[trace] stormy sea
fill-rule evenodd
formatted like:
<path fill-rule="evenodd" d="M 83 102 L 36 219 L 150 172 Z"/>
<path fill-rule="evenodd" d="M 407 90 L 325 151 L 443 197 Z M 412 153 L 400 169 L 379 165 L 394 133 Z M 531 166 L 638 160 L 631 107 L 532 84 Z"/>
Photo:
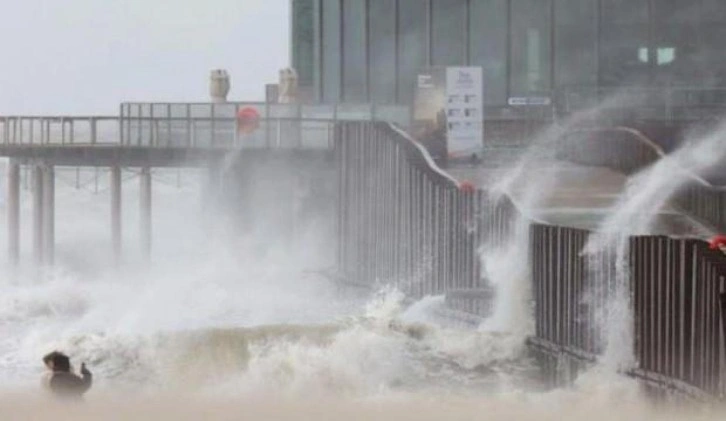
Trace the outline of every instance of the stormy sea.
<path fill-rule="evenodd" d="M 443 297 L 433 296 L 411 301 L 403 292 L 384 282 L 369 289 L 343 287 L 330 278 L 333 242 L 329 232 L 312 223 L 297 228 L 294 236 L 285 236 L 265 225 L 241 233 L 229 228 L 234 218 L 246 218 L 214 210 L 204 196 L 206 177 L 202 171 L 157 170 L 153 175 L 153 259 L 146 261 L 139 250 L 138 178 L 132 170 L 124 170 L 123 258 L 117 262 L 111 253 L 108 173 L 92 169 L 58 170 L 56 176 L 56 263 L 51 269 L 32 265 L 32 198 L 29 183 L 22 182 L 21 265 L 13 268 L 3 260 L 0 276 L 0 413 L 3 419 L 177 419 L 333 420 L 342 419 L 420 420 L 563 419 L 712 419 L 720 411 L 675 409 L 666 403 L 656 405 L 645 398 L 635 382 L 597 365 L 583 374 L 569 387 L 549 389 L 524 343 L 530 324 L 527 320 L 482 320 L 478 323 L 459 323 L 447 315 Z M 94 375 L 94 384 L 82 402 L 69 405 L 53 402 L 40 388 L 43 354 L 59 349 L 69 355 L 76 370 L 84 361 Z M 527 313 L 509 311 L 510 317 L 528 318 Z"/>

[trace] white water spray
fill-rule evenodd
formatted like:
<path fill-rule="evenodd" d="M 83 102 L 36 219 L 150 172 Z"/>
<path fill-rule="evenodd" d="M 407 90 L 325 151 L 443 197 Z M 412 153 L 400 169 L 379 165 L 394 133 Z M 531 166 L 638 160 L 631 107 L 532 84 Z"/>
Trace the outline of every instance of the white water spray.
<path fill-rule="evenodd" d="M 612 294 L 600 314 L 605 349 L 600 362 L 613 370 L 629 369 L 634 363 L 634 348 L 632 304 L 630 298 L 630 273 L 628 258 L 630 236 L 652 234 L 657 220 L 673 196 L 688 183 L 705 183 L 698 176 L 726 160 L 726 125 L 721 125 L 709 134 L 685 143 L 681 148 L 633 176 L 628 182 L 624 191 L 613 206 L 608 216 L 589 240 L 584 251 L 590 256 L 592 276 L 599 276 L 601 283 L 613 283 Z M 613 273 L 601 273 L 610 263 L 604 260 L 615 258 Z"/>
<path fill-rule="evenodd" d="M 529 263 L 529 228 L 531 223 L 539 219 L 537 212 L 556 187 L 558 179 L 563 177 L 562 167 L 571 165 L 557 160 L 557 154 L 562 145 L 563 135 L 576 128 L 584 122 L 596 118 L 600 110 L 615 106 L 622 99 L 622 95 L 615 95 L 598 107 L 578 112 L 560 124 L 553 125 L 535 137 L 530 146 L 523 154 L 515 166 L 505 173 L 493 185 L 489 193 L 489 202 L 496 206 L 504 196 L 514 202 L 518 212 L 513 217 L 511 235 L 503 244 L 484 244 L 480 251 L 484 276 L 496 290 L 493 314 L 482 324 L 482 329 L 489 330 L 510 332 L 524 339 L 533 332 L 534 324 L 531 302 L 531 277 Z"/>

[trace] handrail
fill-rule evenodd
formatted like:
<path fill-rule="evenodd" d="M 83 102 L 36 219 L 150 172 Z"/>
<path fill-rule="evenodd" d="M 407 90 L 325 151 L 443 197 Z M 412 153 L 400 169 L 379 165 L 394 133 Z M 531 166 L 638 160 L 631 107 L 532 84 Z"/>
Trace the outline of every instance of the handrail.
<path fill-rule="evenodd" d="M 640 130 L 625 126 L 616 126 L 614 127 L 592 128 L 584 128 L 571 130 L 569 133 L 589 133 L 593 134 L 598 133 L 605 133 L 612 132 L 629 134 L 635 137 L 639 143 L 652 150 L 653 153 L 657 155 L 659 159 L 667 157 L 668 155 L 658 144 L 647 136 Z M 694 181 L 707 187 L 717 188 L 723 188 L 720 186 L 715 186 L 700 176 L 687 169 L 680 167 L 679 169 Z M 653 162 L 644 162 L 644 166 Z"/>
<path fill-rule="evenodd" d="M 388 123 L 366 122 L 341 122 L 336 125 L 334 152 L 338 168 L 339 191 L 338 248 L 338 266 L 344 279 L 355 284 L 370 284 L 380 281 L 394 283 L 414 297 L 436 294 L 453 289 L 480 288 L 477 252 L 483 232 L 481 205 L 483 192 L 466 190 L 463 185 L 437 166 L 427 151 L 410 136 L 394 125 Z"/>
<path fill-rule="evenodd" d="M 89 120 L 93 119 L 100 120 L 118 120 L 120 116 L 104 115 L 0 115 L 0 120 L 15 119 L 49 120 L 47 119 L 56 120 Z"/>
<path fill-rule="evenodd" d="M 578 143 L 560 153 L 578 164 L 585 160 L 590 165 L 593 159 L 598 160 L 602 164 L 629 175 L 661 159 L 667 159 L 668 155 L 653 141 L 639 130 L 623 126 L 618 126 L 611 128 L 588 128 L 572 130 L 565 134 L 595 134 L 620 133 L 626 134 L 634 139 L 637 150 L 631 153 L 613 153 L 612 147 L 606 141 L 598 140 L 594 143 L 600 150 L 595 153 L 589 151 L 581 156 L 577 155 L 578 149 L 588 140 L 578 139 Z M 672 201 L 677 208 L 701 222 L 717 230 L 726 231 L 726 186 L 717 186 L 686 168 L 681 167 L 677 162 L 673 164 L 693 183 L 678 191 Z"/>
<path fill-rule="evenodd" d="M 451 183 L 451 187 L 459 188 L 461 187 L 461 183 L 439 167 L 426 148 L 418 142 L 410 135 L 392 123 L 388 123 L 389 128 L 398 134 L 400 138 L 394 137 L 393 140 L 401 143 L 401 145 L 409 150 L 414 155 L 410 157 L 414 159 L 414 163 L 423 163 L 418 168 L 431 174 L 435 177 L 440 177 Z M 400 141 L 401 139 L 405 139 L 405 142 L 400 142 Z"/>

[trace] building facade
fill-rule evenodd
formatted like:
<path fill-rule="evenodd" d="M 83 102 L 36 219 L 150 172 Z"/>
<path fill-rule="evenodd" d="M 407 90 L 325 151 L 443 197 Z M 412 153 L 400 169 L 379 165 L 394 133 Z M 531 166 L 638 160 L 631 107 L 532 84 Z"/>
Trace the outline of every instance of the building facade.
<path fill-rule="evenodd" d="M 726 2 L 722 0 L 292 0 L 292 65 L 298 70 L 302 92 L 308 92 L 309 100 L 320 103 L 365 103 L 411 105 L 415 94 L 418 72 L 433 66 L 482 66 L 484 75 L 485 104 L 489 109 L 505 108 L 524 98 L 546 98 L 556 105 L 569 96 L 627 87 L 684 89 L 714 92 L 726 83 L 726 55 L 722 50 L 722 40 L 726 39 Z"/>

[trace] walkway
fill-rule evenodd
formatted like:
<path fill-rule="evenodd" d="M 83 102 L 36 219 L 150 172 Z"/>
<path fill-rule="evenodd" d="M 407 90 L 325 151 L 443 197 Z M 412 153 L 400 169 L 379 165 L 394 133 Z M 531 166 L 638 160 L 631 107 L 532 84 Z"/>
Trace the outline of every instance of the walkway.
<path fill-rule="evenodd" d="M 622 174 L 604 167 L 586 167 L 566 162 L 559 161 L 529 169 L 518 176 L 517 181 L 511 183 L 513 189 L 511 193 L 519 204 L 525 206 L 534 204 L 530 211 L 532 217 L 552 225 L 564 226 L 592 230 L 596 230 L 603 219 L 608 215 L 623 191 L 628 178 Z M 713 234 L 710 230 L 688 217 L 683 215 L 671 206 L 661 210 L 653 229 L 653 234 L 663 234 L 681 236 L 707 237 Z M 506 177 L 512 177 L 512 170 L 497 168 L 469 167 L 448 168 L 449 173 L 460 180 L 469 180 L 483 188 L 491 187 Z M 535 199 L 531 197 L 537 195 L 542 195 Z"/>

